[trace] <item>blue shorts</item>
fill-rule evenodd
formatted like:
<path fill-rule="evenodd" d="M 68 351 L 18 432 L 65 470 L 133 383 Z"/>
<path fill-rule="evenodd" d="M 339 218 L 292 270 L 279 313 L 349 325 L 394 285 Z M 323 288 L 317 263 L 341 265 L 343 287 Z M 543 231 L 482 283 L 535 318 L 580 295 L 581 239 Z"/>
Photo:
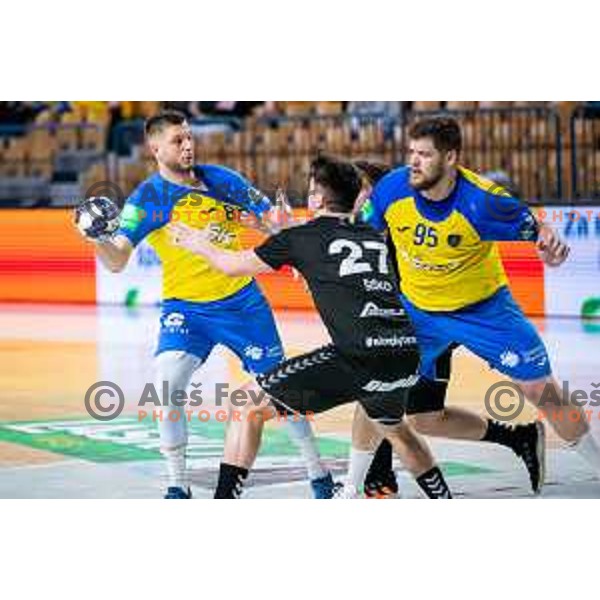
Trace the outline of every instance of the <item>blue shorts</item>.
<path fill-rule="evenodd" d="M 436 380 L 436 361 L 450 345 L 462 345 L 486 361 L 493 368 L 515 380 L 525 382 L 542 379 L 551 374 L 550 361 L 544 344 L 535 327 L 525 316 L 514 300 L 508 288 L 503 287 L 488 299 L 460 310 L 449 312 L 434 312 L 418 309 L 403 296 L 401 298 L 414 325 L 421 352 L 421 373 L 427 379 Z"/>
<path fill-rule="evenodd" d="M 231 296 L 219 301 L 200 303 L 172 299 L 163 301 L 160 322 L 160 331 L 156 355 L 169 351 L 183 351 L 196 356 L 204 361 L 217 344 L 224 345 L 235 353 L 241 360 L 246 371 L 250 373 L 263 373 L 277 366 L 284 358 L 284 352 L 271 309 L 256 283 L 253 282 Z"/>

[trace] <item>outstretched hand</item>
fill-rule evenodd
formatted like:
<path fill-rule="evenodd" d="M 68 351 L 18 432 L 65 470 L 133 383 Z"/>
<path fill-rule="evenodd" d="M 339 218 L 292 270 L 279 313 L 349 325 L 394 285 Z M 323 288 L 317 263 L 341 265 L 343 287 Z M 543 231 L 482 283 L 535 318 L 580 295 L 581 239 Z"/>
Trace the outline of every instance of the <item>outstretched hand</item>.
<path fill-rule="evenodd" d="M 269 227 L 272 232 L 276 232 L 291 226 L 295 224 L 293 210 L 290 204 L 286 193 L 282 188 L 278 188 L 275 195 L 275 204 L 266 215 L 266 220 Z"/>

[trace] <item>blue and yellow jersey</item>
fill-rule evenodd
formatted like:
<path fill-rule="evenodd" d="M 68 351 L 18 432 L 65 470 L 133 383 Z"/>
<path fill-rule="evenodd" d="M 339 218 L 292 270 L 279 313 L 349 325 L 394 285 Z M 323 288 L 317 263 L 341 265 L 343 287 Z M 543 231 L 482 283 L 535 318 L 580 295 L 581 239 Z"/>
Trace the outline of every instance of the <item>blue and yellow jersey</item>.
<path fill-rule="evenodd" d="M 173 244 L 166 225 L 177 221 L 199 229 L 210 228 L 214 231 L 214 243 L 224 248 L 235 250 L 241 249 L 239 234 L 243 226 L 243 210 L 237 205 L 249 203 L 248 196 L 255 197 L 258 193 L 244 177 L 225 167 L 210 165 L 197 165 L 195 171 L 203 185 L 199 189 L 170 183 L 157 172 L 139 185 L 127 200 L 121 215 L 120 227 L 117 233 L 126 236 L 135 248 L 144 238 L 153 247 L 162 263 L 163 271 L 163 300 L 176 299 L 194 302 L 212 302 L 231 296 L 252 281 L 250 277 L 230 277 L 211 267 L 204 258 Z M 230 203 L 237 199 L 237 204 Z"/>
<path fill-rule="evenodd" d="M 489 298 L 507 282 L 496 241 L 511 240 L 536 240 L 538 230 L 535 218 L 525 204 L 509 195 L 503 188 L 463 167 L 459 167 L 456 185 L 450 196 L 442 201 L 430 201 L 410 185 L 408 167 L 402 167 L 391 172 L 378 182 L 370 199 L 363 208 L 363 215 L 366 221 L 379 230 L 387 229 L 395 247 L 403 294 L 417 307 L 429 311 L 453 311 Z"/>

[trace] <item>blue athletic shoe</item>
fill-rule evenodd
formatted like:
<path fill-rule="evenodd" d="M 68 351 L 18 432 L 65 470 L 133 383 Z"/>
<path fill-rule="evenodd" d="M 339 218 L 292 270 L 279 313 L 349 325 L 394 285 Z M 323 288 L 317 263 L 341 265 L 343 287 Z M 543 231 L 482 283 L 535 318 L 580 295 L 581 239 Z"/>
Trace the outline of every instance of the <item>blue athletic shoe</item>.
<path fill-rule="evenodd" d="M 311 486 L 313 493 L 315 499 L 332 499 L 333 497 L 334 489 L 335 485 L 331 473 L 330 473 L 320 478 L 315 479 L 311 481 Z"/>
<path fill-rule="evenodd" d="M 164 499 L 192 499 L 192 493 L 190 488 L 184 489 L 180 487 L 169 487 L 165 496 L 164 495 Z"/>

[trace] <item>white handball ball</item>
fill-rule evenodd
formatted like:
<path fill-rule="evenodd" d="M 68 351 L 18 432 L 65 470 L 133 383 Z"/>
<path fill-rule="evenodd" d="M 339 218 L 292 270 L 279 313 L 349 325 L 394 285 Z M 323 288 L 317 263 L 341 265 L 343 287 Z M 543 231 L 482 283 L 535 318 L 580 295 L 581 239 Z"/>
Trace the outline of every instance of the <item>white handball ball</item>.
<path fill-rule="evenodd" d="M 119 228 L 119 216 L 120 212 L 118 206 L 110 199 L 106 197 L 96 196 L 85 199 L 75 210 L 75 223 L 81 234 L 89 239 L 100 241 L 109 237 Z"/>

